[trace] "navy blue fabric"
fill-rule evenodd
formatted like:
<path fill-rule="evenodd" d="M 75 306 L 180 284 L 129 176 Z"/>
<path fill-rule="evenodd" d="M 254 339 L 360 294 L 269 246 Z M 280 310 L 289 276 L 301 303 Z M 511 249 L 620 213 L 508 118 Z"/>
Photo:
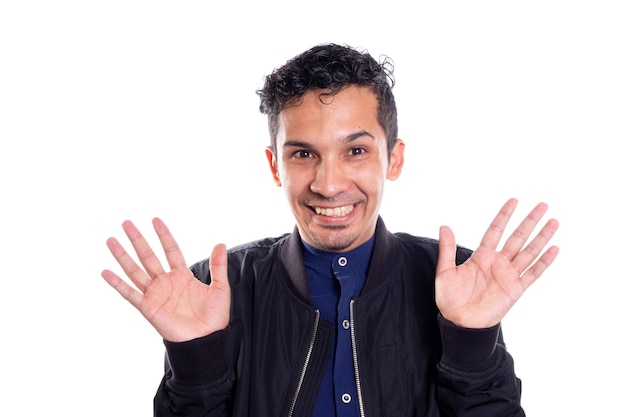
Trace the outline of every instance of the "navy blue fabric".
<path fill-rule="evenodd" d="M 358 417 L 359 413 L 352 350 L 350 327 L 350 300 L 358 296 L 363 288 L 374 243 L 373 237 L 364 244 L 348 252 L 342 253 L 334 253 L 322 251 L 304 243 L 303 257 L 311 296 L 315 307 L 319 309 L 322 318 L 334 324 L 336 329 L 331 354 L 318 395 L 312 417 L 331 417 L 339 415 L 349 417 Z"/>

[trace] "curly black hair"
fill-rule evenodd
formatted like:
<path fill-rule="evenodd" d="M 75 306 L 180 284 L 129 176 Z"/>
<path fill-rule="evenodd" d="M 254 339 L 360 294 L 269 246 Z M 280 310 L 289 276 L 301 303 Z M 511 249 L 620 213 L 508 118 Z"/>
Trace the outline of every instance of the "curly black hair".
<path fill-rule="evenodd" d="M 392 89 L 395 84 L 393 62 L 386 56 L 379 63 L 366 51 L 330 43 L 315 46 L 291 59 L 267 76 L 263 88 L 256 91 L 260 98 L 260 111 L 268 116 L 268 124 L 272 150 L 276 151 L 276 139 L 278 128 L 278 114 L 287 106 L 297 104 L 306 92 L 313 89 L 323 89 L 319 99 L 324 102 L 328 95 L 335 95 L 346 86 L 353 85 L 369 87 L 376 96 L 378 103 L 378 120 L 387 137 L 389 156 L 398 136 L 397 111 Z"/>

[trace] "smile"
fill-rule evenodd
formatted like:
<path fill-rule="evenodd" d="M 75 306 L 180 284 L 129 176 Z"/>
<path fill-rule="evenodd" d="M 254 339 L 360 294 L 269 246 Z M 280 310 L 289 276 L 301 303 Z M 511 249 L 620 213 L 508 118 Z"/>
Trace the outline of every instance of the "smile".
<path fill-rule="evenodd" d="M 316 214 L 328 217 L 337 217 L 346 215 L 353 211 L 355 205 L 348 205 L 344 206 L 331 208 L 314 207 Z"/>

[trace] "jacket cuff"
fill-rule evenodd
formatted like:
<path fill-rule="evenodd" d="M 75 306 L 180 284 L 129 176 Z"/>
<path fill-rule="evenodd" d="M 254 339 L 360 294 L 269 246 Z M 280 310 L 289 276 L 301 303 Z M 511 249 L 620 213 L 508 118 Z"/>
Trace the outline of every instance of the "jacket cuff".
<path fill-rule="evenodd" d="M 441 363 L 454 369 L 471 372 L 483 371 L 493 366 L 497 360 L 496 349 L 498 342 L 500 330 L 500 323 L 490 328 L 479 329 L 461 328 L 446 319 L 440 314 L 438 317 L 443 348 Z"/>
<path fill-rule="evenodd" d="M 227 366 L 225 357 L 226 345 L 230 328 L 228 328 L 203 337 L 184 342 L 172 342 L 164 340 L 168 358 L 172 373 L 171 381 L 181 385 L 190 386 L 195 386 L 202 385 L 222 377 L 227 371 Z"/>

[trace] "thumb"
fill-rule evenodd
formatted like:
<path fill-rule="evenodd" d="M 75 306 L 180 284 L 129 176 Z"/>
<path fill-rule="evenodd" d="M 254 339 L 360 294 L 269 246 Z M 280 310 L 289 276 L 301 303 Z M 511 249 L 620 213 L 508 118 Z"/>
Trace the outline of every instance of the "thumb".
<path fill-rule="evenodd" d="M 209 261 L 209 268 L 211 276 L 211 285 L 215 284 L 217 287 L 228 286 L 228 275 L 227 250 L 225 244 L 219 243 L 213 249 Z"/>
<path fill-rule="evenodd" d="M 456 267 L 456 242 L 454 234 L 448 226 L 441 226 L 439 232 L 439 257 L 436 270 L 436 274 L 438 275 L 445 270 Z"/>

